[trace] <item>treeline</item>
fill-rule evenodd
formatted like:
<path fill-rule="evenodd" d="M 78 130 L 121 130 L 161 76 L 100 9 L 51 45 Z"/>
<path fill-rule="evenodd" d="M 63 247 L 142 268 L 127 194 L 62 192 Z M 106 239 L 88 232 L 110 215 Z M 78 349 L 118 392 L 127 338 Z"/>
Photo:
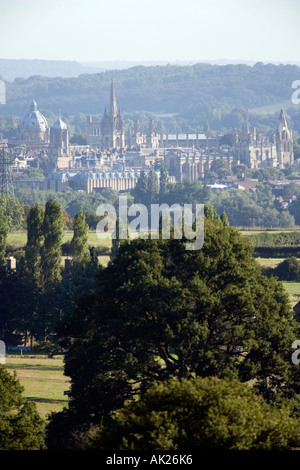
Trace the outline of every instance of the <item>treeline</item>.
<path fill-rule="evenodd" d="M 206 181 L 193 181 L 187 180 L 183 182 L 170 183 L 166 169 L 162 169 L 161 177 L 159 182 L 156 172 L 152 170 L 149 177 L 143 171 L 135 188 L 126 194 L 128 198 L 128 204 L 135 202 L 144 204 L 148 207 L 151 203 L 184 204 L 201 204 L 208 203 L 214 207 L 219 215 L 225 211 L 228 217 L 230 225 L 238 227 L 291 228 L 300 225 L 299 196 L 284 210 L 273 197 L 271 185 L 265 184 L 258 185 L 255 192 L 232 188 L 225 190 L 212 190 Z M 119 195 L 117 191 L 106 189 L 97 194 L 80 193 L 74 189 L 68 188 L 61 192 L 44 191 L 26 188 L 16 188 L 15 195 L 18 200 L 17 204 L 21 212 L 27 211 L 30 206 L 39 203 L 44 206 L 51 196 L 63 205 L 66 227 L 71 227 L 71 220 L 79 210 L 83 210 L 86 214 L 89 227 L 94 230 L 97 222 L 95 214 L 98 205 L 107 202 L 117 207 Z M 20 219 L 14 218 L 15 222 L 12 226 L 11 231 L 24 227 L 24 214 Z M 292 193 L 300 189 L 297 184 L 295 191 L 291 189 Z"/>
<path fill-rule="evenodd" d="M 293 246 L 295 245 L 300 247 L 300 231 L 296 232 L 290 231 L 292 232 L 280 232 L 278 233 L 266 232 L 251 234 L 247 235 L 247 238 L 254 247 L 266 247 L 289 246 Z"/>
<path fill-rule="evenodd" d="M 124 113 L 129 113 L 129 120 L 134 117 L 130 113 L 143 112 L 159 114 L 158 127 L 165 127 L 173 132 L 177 126 L 183 130 L 202 130 L 206 120 L 212 129 L 231 129 L 240 125 L 245 120 L 248 109 L 285 102 L 291 103 L 291 84 L 300 74 L 300 67 L 293 65 L 278 65 L 258 63 L 252 67 L 247 65 L 230 65 L 220 66 L 199 63 L 191 66 L 139 66 L 113 72 L 117 101 Z M 25 79 L 17 79 L 12 83 L 7 83 L 7 103 L 2 109 L 3 114 L 23 116 L 27 111 L 33 96 L 36 100 L 40 111 L 45 113 L 50 112 L 57 114 L 57 109 L 72 116 L 79 113 L 90 114 L 102 114 L 108 103 L 112 71 L 93 74 L 84 74 L 74 78 L 66 78 L 35 76 Z M 262 126 L 272 126 L 276 122 L 276 115 L 272 115 L 261 121 Z M 167 114 L 175 115 L 169 120 L 160 119 Z M 299 124 L 299 113 L 294 116 L 294 122 Z"/>
<path fill-rule="evenodd" d="M 163 165 L 161 169 L 160 184 L 154 170 L 151 171 L 149 177 L 142 171 L 136 186 L 131 192 L 135 202 L 144 204 L 148 207 L 152 203 L 165 203 L 171 205 L 176 203 L 181 205 L 190 203 L 194 205 L 208 203 L 216 210 L 220 216 L 224 211 L 228 218 L 230 225 L 237 227 L 291 228 L 295 226 L 295 221 L 294 212 L 278 207 L 272 193 L 272 189 L 270 185 L 264 184 L 258 185 L 255 192 L 245 191 L 234 188 L 230 188 L 226 190 L 212 190 L 206 181 L 193 181 L 187 180 L 181 183 L 170 183 L 166 168 Z"/>

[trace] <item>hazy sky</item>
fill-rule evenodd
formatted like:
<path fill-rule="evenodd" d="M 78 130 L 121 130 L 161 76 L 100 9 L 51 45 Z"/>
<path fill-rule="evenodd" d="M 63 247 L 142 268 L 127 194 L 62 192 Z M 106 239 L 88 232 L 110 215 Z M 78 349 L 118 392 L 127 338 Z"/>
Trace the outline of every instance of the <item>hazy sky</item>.
<path fill-rule="evenodd" d="M 259 61 L 300 61 L 300 0 L 294 0 L 46 0 L 0 0 L 0 58 L 93 61 L 124 60 L 133 61 L 164 60 L 169 61 L 184 60 L 188 61 L 201 60 L 213 60 L 222 58 Z"/>

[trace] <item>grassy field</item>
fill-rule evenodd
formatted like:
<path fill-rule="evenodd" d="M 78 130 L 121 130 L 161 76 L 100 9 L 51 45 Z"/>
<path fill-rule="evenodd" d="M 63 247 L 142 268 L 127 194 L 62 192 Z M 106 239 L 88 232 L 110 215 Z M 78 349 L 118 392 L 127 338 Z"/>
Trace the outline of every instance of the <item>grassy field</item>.
<path fill-rule="evenodd" d="M 69 379 L 63 373 L 63 361 L 62 357 L 56 357 L 52 359 L 45 357 L 40 357 L 36 356 L 32 357 L 25 354 L 22 358 L 17 356 L 8 356 L 6 359 L 6 368 L 12 373 L 16 370 L 16 375 L 21 384 L 24 388 L 23 397 L 36 403 L 38 412 L 46 418 L 51 411 L 58 412 L 68 405 L 68 397 L 63 392 L 69 390 Z"/>
<path fill-rule="evenodd" d="M 296 229 L 294 228 L 292 229 L 267 229 L 269 230 L 264 229 L 260 230 L 250 230 L 252 229 L 246 230 L 239 230 L 242 235 L 255 235 L 265 233 L 270 233 L 275 234 L 282 233 L 299 232 L 300 230 L 300 229 Z"/>
<path fill-rule="evenodd" d="M 282 284 L 283 284 L 285 289 L 289 295 L 290 301 L 291 301 L 291 305 L 294 306 L 300 299 L 300 282 L 289 282 L 283 281 Z"/>
<path fill-rule="evenodd" d="M 256 260 L 261 266 L 274 268 L 279 264 L 284 261 L 284 258 L 255 258 Z M 300 258 L 296 258 L 298 259 L 299 262 L 300 260 Z"/>
<path fill-rule="evenodd" d="M 104 235 L 105 234 L 100 234 L 101 238 L 99 238 L 98 234 L 94 231 L 90 231 L 88 235 L 88 241 L 89 245 L 97 247 L 111 247 L 111 239 Z M 21 248 L 25 246 L 27 241 L 27 232 L 12 232 L 8 234 L 8 244 L 15 248 Z M 63 231 L 62 243 L 70 242 L 73 236 L 73 231 Z"/>

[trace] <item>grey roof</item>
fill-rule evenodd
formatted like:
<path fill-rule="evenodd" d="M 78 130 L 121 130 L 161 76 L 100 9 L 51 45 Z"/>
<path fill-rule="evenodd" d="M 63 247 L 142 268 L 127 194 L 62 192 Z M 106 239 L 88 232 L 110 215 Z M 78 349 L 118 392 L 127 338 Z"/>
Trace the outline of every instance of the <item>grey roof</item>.
<path fill-rule="evenodd" d="M 53 128 L 56 129 L 67 129 L 67 125 L 65 123 L 60 117 L 60 115 L 55 123 L 54 122 Z"/>
<path fill-rule="evenodd" d="M 189 134 L 180 133 L 179 135 L 178 133 L 178 140 L 186 140 L 187 138 L 190 140 L 197 140 L 198 137 L 198 140 L 204 140 L 206 139 L 206 135 L 201 133 L 197 134 L 195 133 L 191 134 L 187 133 Z M 163 134 L 163 138 L 165 141 L 168 137 L 168 140 L 177 140 L 177 135 L 175 134 L 167 134 L 169 135 Z"/>

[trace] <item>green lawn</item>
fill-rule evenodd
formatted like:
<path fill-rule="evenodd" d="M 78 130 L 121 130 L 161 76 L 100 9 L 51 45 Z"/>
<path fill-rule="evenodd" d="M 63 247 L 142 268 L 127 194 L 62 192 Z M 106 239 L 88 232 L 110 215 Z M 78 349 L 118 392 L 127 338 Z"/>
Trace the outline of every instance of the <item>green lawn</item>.
<path fill-rule="evenodd" d="M 97 247 L 111 247 L 111 239 L 109 235 L 107 236 L 103 234 L 98 234 L 94 231 L 90 231 L 88 235 L 88 241 L 89 245 Z M 21 248 L 26 245 L 27 239 L 27 232 L 12 232 L 8 234 L 8 244 L 16 248 Z M 63 231 L 62 244 L 72 240 L 73 235 L 73 231 Z"/>
<path fill-rule="evenodd" d="M 300 282 L 289 282 L 283 281 L 282 284 L 283 284 L 286 291 L 289 295 L 290 300 L 293 307 L 300 299 Z"/>
<path fill-rule="evenodd" d="M 21 384 L 24 388 L 23 397 L 36 403 L 38 412 L 45 418 L 51 411 L 58 412 L 68 405 L 68 397 L 63 392 L 69 390 L 69 379 L 63 373 L 63 361 L 62 357 L 56 357 L 52 359 L 37 356 L 31 357 L 25 355 L 22 357 L 12 356 L 8 355 L 6 359 L 6 368 L 12 373 L 16 370 L 16 375 Z"/>
<path fill-rule="evenodd" d="M 15 248 L 22 248 L 27 242 L 27 232 L 12 232 L 8 234 L 8 245 L 10 245 Z"/>

